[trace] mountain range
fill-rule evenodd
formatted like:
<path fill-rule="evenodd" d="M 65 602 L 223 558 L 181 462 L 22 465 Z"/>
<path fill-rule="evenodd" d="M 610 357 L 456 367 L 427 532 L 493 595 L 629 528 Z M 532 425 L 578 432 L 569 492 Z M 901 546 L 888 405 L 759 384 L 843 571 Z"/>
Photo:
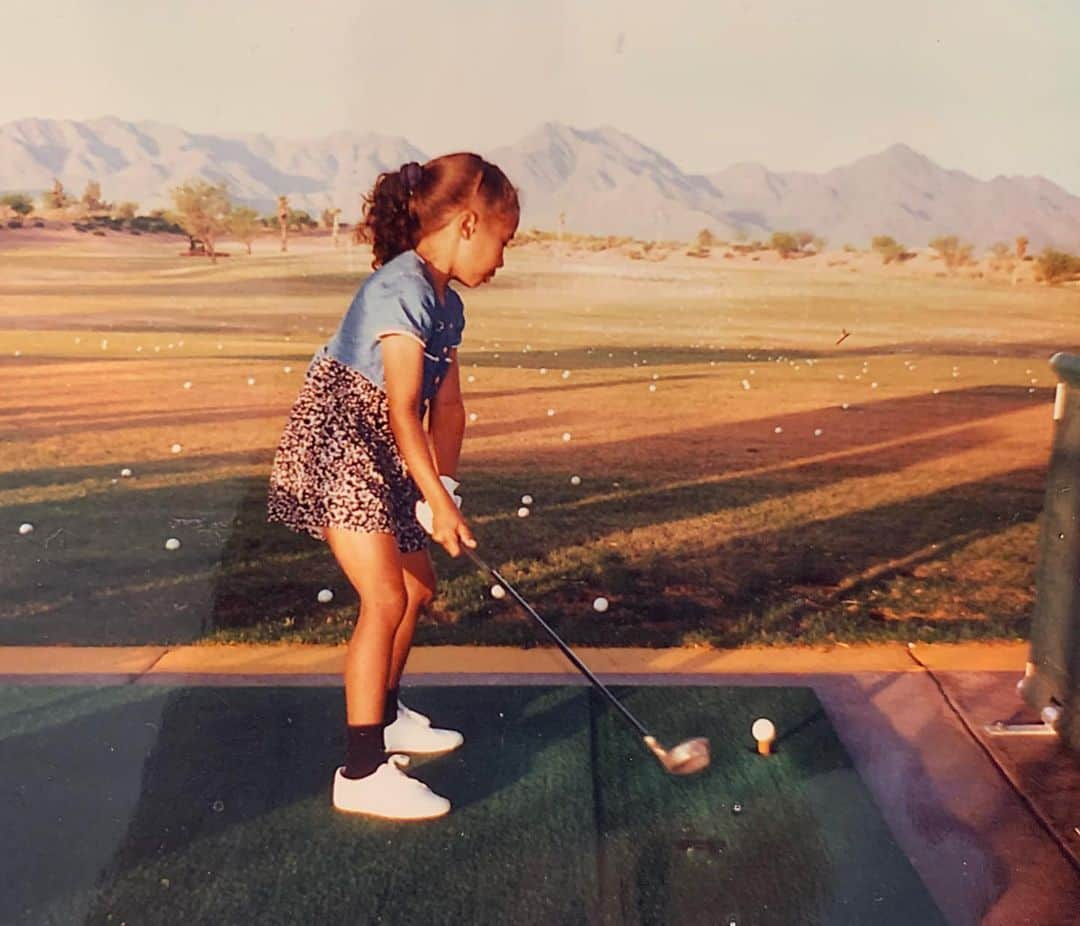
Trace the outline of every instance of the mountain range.
<path fill-rule="evenodd" d="M 515 143 L 476 152 L 502 168 L 520 192 L 523 228 L 557 229 L 562 213 L 567 232 L 690 240 L 704 227 L 724 239 L 744 231 L 749 238 L 766 238 L 774 231 L 808 230 L 837 248 L 847 243 L 866 248 L 874 235 L 891 235 L 907 247 L 923 247 L 939 235 L 955 234 L 981 248 L 1026 234 L 1032 252 L 1045 246 L 1080 251 L 1080 199 L 1042 176 L 997 176 L 985 182 L 958 170 L 943 168 L 902 142 L 822 173 L 773 171 L 757 162 L 740 162 L 708 174 L 688 174 L 661 153 L 609 125 L 587 130 L 547 121 Z M 193 132 L 155 121 L 128 122 L 108 116 L 84 121 L 31 118 L 0 124 L 0 192 L 26 192 L 36 196 L 59 177 L 69 194 L 79 196 L 90 178 L 99 181 L 106 201 L 136 200 L 142 211 L 170 205 L 169 189 L 194 177 L 226 181 L 233 200 L 270 214 L 280 193 L 317 218 L 327 206 L 339 206 L 346 221 L 359 219 L 363 196 L 380 172 L 433 157 L 404 138 L 368 132 L 339 131 L 319 138 L 299 140 L 256 134 L 213 135 Z"/>

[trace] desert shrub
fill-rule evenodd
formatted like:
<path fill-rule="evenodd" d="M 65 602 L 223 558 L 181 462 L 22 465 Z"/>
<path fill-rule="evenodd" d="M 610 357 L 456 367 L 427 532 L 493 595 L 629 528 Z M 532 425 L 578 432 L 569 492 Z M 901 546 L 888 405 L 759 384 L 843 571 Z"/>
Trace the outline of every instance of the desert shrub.
<path fill-rule="evenodd" d="M 1037 279 L 1051 285 L 1063 282 L 1069 282 L 1080 279 L 1080 258 L 1066 252 L 1058 251 L 1047 247 L 1038 258 L 1036 275 Z"/>
<path fill-rule="evenodd" d="M 872 250 L 880 254 L 884 264 L 888 264 L 900 258 L 905 252 L 905 248 L 889 235 L 873 236 L 871 243 Z"/>
<path fill-rule="evenodd" d="M 20 216 L 24 216 L 30 213 L 34 210 L 33 201 L 29 195 L 21 193 L 8 193 L 0 197 L 0 206 L 6 206 Z"/>
<path fill-rule="evenodd" d="M 859 249 L 849 243 L 843 244 L 843 251 L 847 253 L 859 253 Z"/>
<path fill-rule="evenodd" d="M 956 235 L 938 237 L 930 242 L 930 247 L 935 250 L 944 262 L 949 270 L 964 266 L 971 262 L 971 257 L 973 250 L 973 246 L 969 244 L 962 244 Z"/>
<path fill-rule="evenodd" d="M 6 227 L 12 229 L 17 229 L 23 227 L 23 223 L 21 219 L 22 218 L 10 219 L 6 224 Z"/>
<path fill-rule="evenodd" d="M 770 242 L 770 248 L 778 252 L 782 258 L 786 259 L 793 253 L 800 250 L 800 246 L 795 235 L 787 232 L 774 232 L 771 237 Z"/>

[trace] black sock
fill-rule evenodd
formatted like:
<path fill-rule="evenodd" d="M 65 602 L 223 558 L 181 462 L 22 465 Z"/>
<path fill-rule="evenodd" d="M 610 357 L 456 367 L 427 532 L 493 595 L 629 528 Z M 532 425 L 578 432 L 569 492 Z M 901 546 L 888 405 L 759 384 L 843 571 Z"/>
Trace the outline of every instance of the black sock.
<path fill-rule="evenodd" d="M 367 777 L 386 761 L 386 755 L 383 738 L 384 722 L 367 725 L 347 725 L 347 747 L 345 768 L 343 773 L 344 777 L 353 779 Z"/>
<path fill-rule="evenodd" d="M 387 724 L 392 723 L 396 720 L 398 709 L 398 699 L 400 686 L 387 690 L 384 712 L 384 720 Z"/>

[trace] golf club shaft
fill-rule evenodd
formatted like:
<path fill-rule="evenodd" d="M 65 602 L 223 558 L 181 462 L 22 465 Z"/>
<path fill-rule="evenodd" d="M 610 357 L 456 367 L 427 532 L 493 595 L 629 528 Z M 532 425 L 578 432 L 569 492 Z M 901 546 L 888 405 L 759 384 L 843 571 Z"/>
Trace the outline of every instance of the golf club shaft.
<path fill-rule="evenodd" d="M 552 638 L 567 657 L 607 698 L 640 733 L 644 737 L 650 737 L 649 733 L 644 727 L 618 700 L 607 688 L 589 669 L 557 634 L 497 571 L 486 563 L 474 552 L 464 544 L 460 547 L 474 562 L 491 574 L 542 627 Z"/>

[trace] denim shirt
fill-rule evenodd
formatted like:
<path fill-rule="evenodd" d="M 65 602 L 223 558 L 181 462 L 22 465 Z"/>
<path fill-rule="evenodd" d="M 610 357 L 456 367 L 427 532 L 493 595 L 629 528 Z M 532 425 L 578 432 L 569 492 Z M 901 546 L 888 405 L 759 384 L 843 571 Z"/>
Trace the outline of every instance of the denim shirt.
<path fill-rule="evenodd" d="M 380 338 L 390 332 L 400 332 L 412 337 L 424 346 L 422 393 L 419 414 L 423 418 L 430 400 L 434 398 L 451 365 L 450 350 L 460 346 L 465 323 L 463 303 L 457 293 L 447 285 L 444 304 L 440 305 L 424 266 L 425 262 L 412 248 L 389 260 L 367 278 L 356 293 L 336 332 L 321 351 L 362 374 L 385 392 L 386 387 Z"/>

